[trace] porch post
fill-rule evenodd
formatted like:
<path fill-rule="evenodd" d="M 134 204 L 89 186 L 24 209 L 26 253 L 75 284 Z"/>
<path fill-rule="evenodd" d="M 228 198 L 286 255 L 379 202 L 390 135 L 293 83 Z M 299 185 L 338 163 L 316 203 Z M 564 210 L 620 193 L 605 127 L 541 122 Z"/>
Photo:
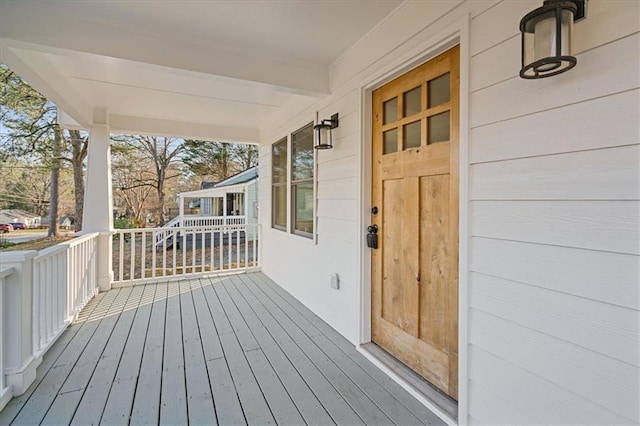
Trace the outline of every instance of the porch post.
<path fill-rule="evenodd" d="M 102 111 L 95 114 L 94 123 L 91 128 L 87 159 L 87 176 L 84 205 L 83 232 L 100 232 L 98 243 L 97 270 L 98 283 L 100 291 L 110 290 L 113 279 L 112 253 L 113 211 L 110 136 L 107 111 Z"/>
<path fill-rule="evenodd" d="M 32 333 L 33 319 L 36 314 L 33 310 L 32 294 L 33 284 L 33 261 L 38 252 L 34 251 L 4 252 L 0 258 L 0 268 L 13 268 L 13 272 L 8 276 L 3 289 L 2 305 L 0 309 L 1 321 L 5 333 L 3 341 L 4 371 L 0 371 L 0 375 L 5 373 L 6 385 L 12 386 L 13 396 L 22 395 L 36 378 L 36 369 L 42 359 L 34 359 Z"/>

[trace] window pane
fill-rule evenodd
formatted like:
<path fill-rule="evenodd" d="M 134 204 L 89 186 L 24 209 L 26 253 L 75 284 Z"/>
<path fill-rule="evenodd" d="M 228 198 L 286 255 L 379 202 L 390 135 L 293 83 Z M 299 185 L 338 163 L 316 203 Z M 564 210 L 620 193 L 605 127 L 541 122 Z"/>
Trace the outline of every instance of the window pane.
<path fill-rule="evenodd" d="M 397 120 L 398 98 L 393 98 L 383 103 L 383 124 L 387 124 L 393 122 Z"/>
<path fill-rule="evenodd" d="M 286 183 L 287 175 L 287 142 L 286 138 L 272 145 L 272 183 Z"/>
<path fill-rule="evenodd" d="M 313 208 L 314 204 L 313 189 L 313 184 L 312 180 L 307 182 L 302 182 L 292 186 L 293 192 L 293 204 L 294 230 L 297 231 L 308 234 L 313 234 Z"/>
<path fill-rule="evenodd" d="M 419 147 L 421 144 L 421 121 L 417 121 L 403 126 L 403 135 L 404 149 Z"/>
<path fill-rule="evenodd" d="M 431 108 L 440 105 L 449 101 L 450 99 L 450 75 L 451 74 L 447 73 L 428 82 L 428 108 Z"/>
<path fill-rule="evenodd" d="M 404 93 L 404 112 L 403 117 L 405 117 L 421 112 L 421 86 Z"/>
<path fill-rule="evenodd" d="M 286 228 L 286 200 L 287 196 L 286 191 L 287 185 L 281 185 L 279 186 L 272 186 L 272 210 L 273 226 L 276 227 Z"/>
<path fill-rule="evenodd" d="M 428 118 L 428 144 L 445 141 L 448 141 L 450 137 L 450 112 L 448 111 Z"/>
<path fill-rule="evenodd" d="M 292 180 L 295 181 L 303 179 L 308 179 L 313 177 L 314 152 L 313 143 L 313 122 L 300 130 L 292 134 Z"/>
<path fill-rule="evenodd" d="M 397 151 L 397 133 L 398 133 L 397 129 L 393 129 L 383 133 L 383 154 L 393 153 Z"/>

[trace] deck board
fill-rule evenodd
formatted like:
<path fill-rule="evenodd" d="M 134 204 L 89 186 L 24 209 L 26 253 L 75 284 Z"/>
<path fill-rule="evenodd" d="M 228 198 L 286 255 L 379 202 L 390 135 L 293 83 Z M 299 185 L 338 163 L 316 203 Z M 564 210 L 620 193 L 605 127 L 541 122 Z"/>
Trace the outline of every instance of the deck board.
<path fill-rule="evenodd" d="M 388 424 L 393 423 L 371 399 L 341 370 L 339 366 L 330 359 L 314 342 L 313 338 L 321 336 L 317 334 L 309 336 L 285 314 L 283 310 L 269 298 L 264 296 L 263 289 L 258 287 L 254 284 L 248 284 L 249 289 L 261 297 L 260 301 L 268 308 L 276 320 L 286 332 L 325 376 L 366 424 Z"/>
<path fill-rule="evenodd" d="M 162 365 L 164 343 L 167 284 L 160 284 L 156 286 L 151 308 L 151 313 L 147 335 L 143 351 L 142 360 L 131 416 L 131 423 L 138 425 L 156 425 L 159 420 Z"/>
<path fill-rule="evenodd" d="M 229 295 L 224 285 L 218 285 L 214 287 L 223 307 L 242 346 L 249 364 L 275 419 L 278 424 L 303 424 L 304 422 L 296 406 L 269 362 L 237 308 L 236 303 Z"/>
<path fill-rule="evenodd" d="M 15 418 L 45 377 L 51 367 L 57 360 L 61 353 L 63 353 L 69 343 L 77 333 L 104 296 L 105 293 L 101 293 L 89 302 L 77 320 L 72 324 L 68 328 L 60 337 L 56 343 L 49 350 L 41 363 L 37 368 L 37 374 L 36 379 L 26 391 L 21 395 L 12 399 L 4 409 L 0 413 L 0 424 L 5 425 L 10 423 Z"/>
<path fill-rule="evenodd" d="M 0 424 L 257 424 L 353 425 L 358 424 L 443 424 L 439 419 L 365 358 L 344 338 L 262 273 L 249 273 L 122 288 L 102 293 L 92 300 L 44 357 L 35 382 L 24 395 L 13 399 L 0 414 Z"/>
<path fill-rule="evenodd" d="M 135 314 L 113 383 L 110 390 L 102 416 L 101 422 L 107 424 L 121 424 L 129 421 L 140 365 L 150 313 L 150 304 L 142 304 L 136 309 L 136 302 L 141 300 L 144 292 L 155 290 L 150 286 L 133 287 L 132 293 L 123 308 L 125 312 L 135 310 Z"/>
<path fill-rule="evenodd" d="M 125 301 L 113 303 L 112 310 L 120 309 L 117 321 L 105 348 L 73 417 L 72 424 L 97 424 L 100 420 L 112 386 L 124 347 L 132 325 L 135 314 L 135 310 L 122 311 L 122 307 L 127 305 L 128 300 L 132 293 L 132 288 L 125 288 L 120 290 L 119 297 Z"/>
<path fill-rule="evenodd" d="M 283 289 L 263 274 L 254 274 L 247 276 L 259 284 L 270 287 L 279 297 L 276 301 L 280 300 L 284 308 L 298 321 L 305 317 L 309 324 L 323 334 L 346 355 L 355 362 L 377 383 L 392 394 L 400 404 L 407 408 L 412 414 L 426 424 L 443 424 L 443 421 L 412 396 L 397 383 L 368 360 L 349 342 L 330 326 Z"/>
<path fill-rule="evenodd" d="M 208 374 L 195 312 L 195 308 L 190 286 L 186 280 L 180 283 L 180 295 L 182 319 L 182 328 L 187 396 L 189 425 L 213 425 L 217 424 Z"/>
<path fill-rule="evenodd" d="M 267 329 L 257 316 L 250 305 L 244 298 L 236 287 L 238 281 L 233 279 L 233 285 L 224 285 L 235 301 L 238 308 L 269 361 L 300 413 L 306 423 L 328 425 L 334 422 L 301 376 L 270 334 Z"/>
<path fill-rule="evenodd" d="M 364 424 L 362 420 L 352 409 L 321 372 L 295 343 L 271 314 L 267 308 L 263 306 L 253 293 L 249 291 L 248 286 L 242 284 L 239 289 L 252 306 L 254 310 L 276 341 L 278 345 L 303 378 L 335 423 L 351 425 Z"/>
<path fill-rule="evenodd" d="M 226 360 L 247 421 L 251 424 L 275 424 L 275 420 L 245 356 L 239 341 L 211 283 L 204 286 L 204 290 L 215 325 L 218 332 Z"/>
<path fill-rule="evenodd" d="M 57 397 L 49 409 L 43 421 L 44 423 L 63 424 L 70 423 L 96 368 L 96 365 L 100 359 L 117 322 L 119 315 L 113 313 L 113 306 L 126 301 L 128 296 L 126 291 L 120 291 L 112 303 L 98 327 L 62 386 Z"/>
<path fill-rule="evenodd" d="M 166 311 L 166 320 L 165 325 L 166 329 L 164 343 L 164 354 L 162 374 L 160 417 L 160 422 L 166 424 L 186 424 L 188 419 L 185 376 L 182 334 L 182 326 L 179 284 L 174 284 L 169 287 Z"/>
<path fill-rule="evenodd" d="M 100 302 L 89 319 L 83 323 L 80 329 L 73 339 L 71 344 L 67 345 L 65 349 L 53 364 L 36 390 L 30 397 L 13 422 L 15 425 L 39 423 L 43 420 L 76 362 L 89 342 L 117 293 L 105 295 Z"/>

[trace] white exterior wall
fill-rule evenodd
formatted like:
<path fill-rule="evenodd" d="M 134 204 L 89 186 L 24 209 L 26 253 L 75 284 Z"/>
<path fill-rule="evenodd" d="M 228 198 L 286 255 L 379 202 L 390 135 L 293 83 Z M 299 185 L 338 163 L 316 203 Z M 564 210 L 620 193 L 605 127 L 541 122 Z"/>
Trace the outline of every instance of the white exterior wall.
<path fill-rule="evenodd" d="M 640 422 L 639 404 L 640 160 L 639 132 L 640 102 L 640 1 L 589 0 L 587 19 L 575 25 L 573 50 L 579 60 L 576 68 L 562 75 L 537 81 L 525 81 L 517 76 L 520 64 L 519 20 L 542 1 L 477 1 L 415 2 L 405 4 L 331 66 L 332 95 L 306 111 L 292 110 L 262 132 L 260 196 L 264 271 L 355 344 L 367 341 L 368 269 L 363 229 L 368 225 L 370 157 L 368 153 L 367 86 L 384 82 L 428 58 L 430 51 L 468 21 L 468 34 L 461 33 L 462 108 L 468 107 L 468 128 L 462 132 L 461 186 L 460 422 L 485 424 L 514 423 L 601 423 L 624 424 Z M 317 109 L 323 119 L 338 111 L 340 118 L 334 149 L 317 154 L 317 242 L 271 229 L 271 144 L 313 120 Z M 341 290 L 330 290 L 328 274 L 336 271 L 341 277 Z"/>

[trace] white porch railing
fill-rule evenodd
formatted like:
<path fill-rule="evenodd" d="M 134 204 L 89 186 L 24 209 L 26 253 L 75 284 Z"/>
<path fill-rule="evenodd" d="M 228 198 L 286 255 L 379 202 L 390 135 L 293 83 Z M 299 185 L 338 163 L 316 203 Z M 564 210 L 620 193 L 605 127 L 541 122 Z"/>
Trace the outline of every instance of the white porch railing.
<path fill-rule="evenodd" d="M 186 215 L 183 218 L 184 220 L 181 226 L 188 227 L 217 226 L 234 225 L 243 225 L 247 222 L 245 216 L 192 216 Z"/>
<path fill-rule="evenodd" d="M 122 286 L 134 283 L 195 274 L 208 274 L 253 269 L 260 266 L 260 249 L 259 245 L 260 225 L 233 224 L 221 225 L 208 225 L 116 230 L 113 240 L 113 255 L 114 287 Z"/>
<path fill-rule="evenodd" d="M 86 304 L 98 292 L 96 255 L 97 249 L 97 233 L 86 235 L 41 251 L 33 260 L 33 340 L 34 354 L 38 355 L 49 347 Z"/>
<path fill-rule="evenodd" d="M 0 339 L 2 350 L 0 354 L 0 410 L 4 407 L 11 397 L 22 394 L 35 379 L 35 371 L 43 355 L 86 304 L 98 291 L 97 269 L 98 233 L 91 233 L 41 251 L 5 252 L 0 258 Z"/>
<path fill-rule="evenodd" d="M 185 215 L 183 216 L 178 216 L 173 219 L 160 228 L 198 227 L 225 226 L 230 225 L 244 225 L 246 222 L 246 216 L 205 216 Z M 165 238 L 172 234 L 157 234 L 156 243 L 161 243 L 163 237 Z"/>

